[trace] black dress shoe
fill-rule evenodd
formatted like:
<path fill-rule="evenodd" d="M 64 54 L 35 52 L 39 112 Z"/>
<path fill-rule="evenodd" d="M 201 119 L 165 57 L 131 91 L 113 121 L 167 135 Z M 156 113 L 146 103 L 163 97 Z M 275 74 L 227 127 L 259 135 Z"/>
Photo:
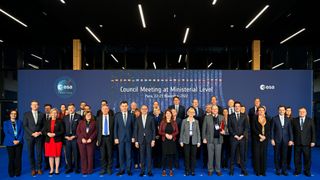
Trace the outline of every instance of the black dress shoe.
<path fill-rule="evenodd" d="M 107 173 L 110 175 L 112 175 L 112 169 L 107 169 Z"/>
<path fill-rule="evenodd" d="M 281 175 L 280 171 L 276 171 L 276 175 L 279 176 Z"/>
<path fill-rule="evenodd" d="M 76 175 L 77 174 L 80 174 L 81 173 L 80 170 L 76 169 L 78 170 L 75 170 Z"/>
<path fill-rule="evenodd" d="M 119 171 L 116 175 L 116 176 L 120 176 L 124 174 L 124 171 Z"/>
<path fill-rule="evenodd" d="M 67 169 L 65 172 L 65 174 L 68 174 L 72 172 L 72 169 Z"/>
<path fill-rule="evenodd" d="M 132 176 L 132 172 L 130 171 L 127 172 L 128 176 Z"/>
<path fill-rule="evenodd" d="M 99 174 L 102 175 L 106 174 L 106 172 L 103 168 L 103 170 L 101 170 Z"/>
<path fill-rule="evenodd" d="M 153 176 L 152 172 L 148 172 L 148 176 L 151 177 Z"/>
<path fill-rule="evenodd" d="M 285 171 L 284 171 L 281 173 L 285 176 L 288 176 L 288 173 Z"/>
<path fill-rule="evenodd" d="M 311 177 L 311 173 L 309 172 L 305 172 L 304 174 L 306 175 L 304 176 Z"/>
<path fill-rule="evenodd" d="M 230 176 L 233 176 L 234 174 L 233 170 L 232 172 L 231 170 L 229 173 Z"/>
<path fill-rule="evenodd" d="M 59 172 L 55 172 L 55 175 L 59 175 L 61 173 Z"/>
<path fill-rule="evenodd" d="M 241 174 L 245 176 L 249 176 L 248 175 L 247 171 L 243 171 Z"/>
<path fill-rule="evenodd" d="M 195 176 L 195 172 L 191 172 L 191 176 Z"/>
<path fill-rule="evenodd" d="M 141 177 L 143 177 L 145 175 L 144 172 L 142 172 L 138 175 Z"/>
<path fill-rule="evenodd" d="M 185 176 L 189 176 L 189 172 L 187 171 L 185 171 Z"/>
<path fill-rule="evenodd" d="M 298 176 L 300 173 L 296 171 L 294 172 L 294 176 Z"/>
<path fill-rule="evenodd" d="M 55 172 L 49 172 L 49 174 L 51 177 L 54 173 Z"/>

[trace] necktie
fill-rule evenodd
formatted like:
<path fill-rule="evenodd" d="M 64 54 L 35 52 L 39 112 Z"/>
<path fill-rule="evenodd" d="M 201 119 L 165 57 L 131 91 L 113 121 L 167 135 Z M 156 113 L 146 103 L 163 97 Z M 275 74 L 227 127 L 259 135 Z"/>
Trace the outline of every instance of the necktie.
<path fill-rule="evenodd" d="M 177 105 L 175 105 L 175 108 L 178 114 L 179 111 L 179 106 Z"/>
<path fill-rule="evenodd" d="M 38 120 L 37 113 L 37 112 L 34 112 L 34 117 L 35 123 L 36 125 Z"/>
<path fill-rule="evenodd" d="M 239 113 L 236 113 L 236 118 L 238 122 L 239 119 Z"/>
<path fill-rule="evenodd" d="M 199 111 L 197 107 L 196 110 L 196 116 L 198 116 L 199 112 L 197 111 Z"/>
<path fill-rule="evenodd" d="M 124 125 L 126 126 L 127 119 L 126 114 L 127 113 L 123 113 L 123 117 Z"/>
<path fill-rule="evenodd" d="M 303 118 L 300 118 L 300 125 L 302 131 L 303 129 Z"/>
<path fill-rule="evenodd" d="M 107 116 L 104 115 L 104 135 L 109 135 L 108 131 L 109 127 L 108 129 L 108 123 Z"/>
<path fill-rule="evenodd" d="M 143 128 L 145 128 L 146 120 L 146 116 L 144 114 L 143 119 Z"/>
<path fill-rule="evenodd" d="M 46 114 L 46 119 L 48 122 L 49 118 L 49 114 Z"/>
<path fill-rule="evenodd" d="M 70 128 L 70 134 L 72 134 L 72 125 L 73 115 L 71 113 L 69 120 L 70 126 L 69 124 Z"/>

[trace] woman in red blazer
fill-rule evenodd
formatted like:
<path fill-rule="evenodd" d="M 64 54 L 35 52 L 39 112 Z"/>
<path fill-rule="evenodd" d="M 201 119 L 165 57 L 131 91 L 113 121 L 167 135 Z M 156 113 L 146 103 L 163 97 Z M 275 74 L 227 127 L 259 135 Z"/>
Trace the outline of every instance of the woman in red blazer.
<path fill-rule="evenodd" d="M 93 170 L 94 155 L 97 132 L 96 123 L 92 116 L 92 111 L 91 113 L 90 111 L 86 113 L 84 120 L 80 121 L 78 125 L 76 135 L 77 133 L 77 141 L 79 148 L 80 152 L 81 164 L 81 170 L 83 174 L 90 174 L 94 171 Z"/>
<path fill-rule="evenodd" d="M 170 110 L 168 109 L 167 109 L 164 114 L 165 114 L 160 124 L 159 133 L 160 136 L 161 134 L 162 142 L 162 165 L 163 167 L 162 176 L 166 176 L 166 165 L 167 160 L 170 160 L 169 165 L 170 172 L 169 175 L 173 177 L 172 165 L 176 156 L 176 136 L 177 136 L 179 132 L 177 123 L 173 120 L 173 116 Z"/>

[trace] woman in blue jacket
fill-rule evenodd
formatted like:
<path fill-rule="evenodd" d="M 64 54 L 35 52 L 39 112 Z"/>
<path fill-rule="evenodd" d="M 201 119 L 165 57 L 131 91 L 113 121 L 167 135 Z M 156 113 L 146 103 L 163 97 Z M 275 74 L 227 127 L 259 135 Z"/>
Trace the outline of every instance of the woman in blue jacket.
<path fill-rule="evenodd" d="M 4 144 L 7 148 L 8 154 L 8 172 L 10 177 L 19 176 L 20 176 L 21 172 L 21 163 L 23 144 L 23 129 L 22 122 L 16 118 L 18 113 L 17 110 L 11 110 L 10 113 L 10 120 L 5 121 L 3 125 L 3 128 L 5 136 L 4 140 Z"/>

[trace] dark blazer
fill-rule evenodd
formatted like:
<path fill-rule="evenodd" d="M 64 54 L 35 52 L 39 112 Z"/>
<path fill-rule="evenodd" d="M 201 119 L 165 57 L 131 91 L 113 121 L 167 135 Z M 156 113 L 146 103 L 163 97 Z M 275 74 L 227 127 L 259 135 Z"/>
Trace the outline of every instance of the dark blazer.
<path fill-rule="evenodd" d="M 145 136 L 146 140 L 146 143 L 149 143 L 153 140 L 155 140 L 155 132 L 156 132 L 155 128 L 155 123 L 153 117 L 149 115 L 147 115 L 146 120 L 145 129 L 143 126 L 142 115 L 136 119 L 134 127 L 134 135 L 135 141 L 139 143 L 139 144 L 143 142 Z"/>
<path fill-rule="evenodd" d="M 161 120 L 159 131 L 159 135 L 163 136 L 162 137 L 162 141 L 166 140 L 165 139 L 165 133 L 166 135 L 165 131 L 167 124 L 166 122 L 162 121 Z M 173 135 L 173 140 L 176 141 L 177 136 L 179 133 L 179 131 L 177 123 L 174 121 L 172 121 L 173 130 L 172 137 Z"/>
<path fill-rule="evenodd" d="M 194 118 L 199 121 L 201 121 L 204 115 L 205 114 L 203 109 L 198 107 L 198 113 L 199 114 L 195 114 Z M 191 105 L 189 108 L 192 107 Z M 196 113 L 196 111 L 194 112 Z"/>
<path fill-rule="evenodd" d="M 280 119 L 280 115 L 273 117 L 271 123 L 271 132 L 270 137 L 272 141 L 272 139 L 278 144 L 282 142 L 282 140 L 286 143 L 290 141 L 293 141 L 293 137 L 292 128 L 290 120 L 286 117 L 284 117 L 284 126 L 282 127 Z"/>
<path fill-rule="evenodd" d="M 77 130 L 77 142 L 81 144 L 83 138 L 86 139 L 91 139 L 92 143 L 95 143 L 97 135 L 97 132 L 96 121 L 92 119 L 90 122 L 88 134 L 86 131 L 86 120 L 81 120 L 78 125 Z"/>
<path fill-rule="evenodd" d="M 18 140 L 21 145 L 23 142 L 23 137 L 24 133 L 23 126 L 22 122 L 20 120 L 16 120 L 15 122 L 16 124 L 17 136 L 14 135 L 14 131 L 12 125 L 11 120 L 5 120 L 3 126 L 4 135 L 5 135 L 3 144 L 6 146 L 14 146 L 13 140 Z"/>
<path fill-rule="evenodd" d="M 54 138 L 55 142 L 62 142 L 64 140 L 64 136 L 65 130 L 63 123 L 61 120 L 57 119 L 54 126 L 54 132 L 52 133 L 55 133 L 55 137 Z M 50 138 L 47 134 L 47 133 L 51 132 L 51 121 L 53 120 L 50 120 L 45 123 L 43 128 L 42 133 L 45 137 L 45 142 L 50 142 Z"/>
<path fill-rule="evenodd" d="M 292 122 L 293 130 L 293 134 L 294 144 L 295 146 L 299 145 L 308 146 L 311 144 L 309 143 L 316 143 L 316 134 L 315 127 L 313 119 L 309 118 L 310 117 L 305 117 L 305 120 L 303 125 L 303 129 L 301 132 L 300 122 L 300 118 L 298 117 L 296 118 L 294 118 Z"/>
<path fill-rule="evenodd" d="M 131 140 L 133 136 L 134 123 L 134 119 L 133 115 L 129 112 L 127 114 L 127 118 L 126 127 L 124 124 L 123 119 L 122 112 L 117 112 L 114 119 L 115 122 L 114 127 L 114 139 L 119 139 L 120 142 L 124 141 L 131 142 Z"/>
<path fill-rule="evenodd" d="M 253 140 L 261 142 L 260 141 L 259 133 L 260 134 L 262 134 L 262 126 L 258 121 L 258 116 L 256 116 L 255 115 L 254 120 L 251 132 L 252 132 L 251 137 L 252 135 Z M 264 127 L 265 128 L 264 131 L 265 132 L 264 136 L 266 136 L 266 140 L 264 141 L 268 141 L 268 139 L 270 139 L 271 122 L 270 118 L 267 115 L 266 117 L 266 123 Z"/>
<path fill-rule="evenodd" d="M 228 120 L 228 126 L 229 134 L 233 137 L 236 135 L 240 136 L 248 133 L 249 126 L 248 122 L 249 122 L 247 118 L 249 117 L 246 114 L 240 113 L 240 119 L 237 121 L 235 112 L 234 114 L 229 115 Z M 233 139 L 235 139 L 234 138 L 230 138 Z"/>
<path fill-rule="evenodd" d="M 186 113 L 185 115 L 186 111 L 185 113 L 185 107 L 181 105 L 179 105 L 179 112 L 177 112 L 177 118 L 178 116 L 181 120 L 185 118 L 186 116 L 185 117 Z M 167 108 L 169 109 L 175 109 L 175 105 L 172 105 Z"/>
<path fill-rule="evenodd" d="M 24 133 L 26 141 L 27 140 L 29 140 L 33 138 L 32 133 L 37 132 L 43 131 L 42 130 L 44 125 L 45 119 L 45 115 L 42 113 L 38 111 L 38 117 L 37 124 L 35 124 L 35 121 L 33 115 L 31 111 L 24 113 L 23 121 L 23 125 L 25 133 Z"/>
<path fill-rule="evenodd" d="M 97 117 L 102 115 L 102 111 L 100 110 L 98 110 L 96 114 L 96 118 Z M 109 109 L 109 113 L 107 113 L 111 116 L 114 116 L 114 111 L 111 109 Z"/>
<path fill-rule="evenodd" d="M 101 145 L 100 143 L 102 138 L 103 124 L 102 125 L 103 121 L 103 115 L 101 115 L 97 117 L 97 122 L 96 120 L 97 126 L 97 139 L 99 147 Z M 113 145 L 114 131 L 114 116 L 111 116 L 109 113 L 109 125 L 108 123 L 109 130 L 109 134 L 111 141 L 112 139 L 112 143 Z"/>
<path fill-rule="evenodd" d="M 70 132 L 70 114 L 66 116 L 63 117 L 63 121 L 65 126 L 65 136 L 76 136 L 76 133 L 77 127 L 82 118 L 80 114 L 74 113 L 74 115 L 73 119 L 71 123 L 72 131 L 71 135 Z"/>

